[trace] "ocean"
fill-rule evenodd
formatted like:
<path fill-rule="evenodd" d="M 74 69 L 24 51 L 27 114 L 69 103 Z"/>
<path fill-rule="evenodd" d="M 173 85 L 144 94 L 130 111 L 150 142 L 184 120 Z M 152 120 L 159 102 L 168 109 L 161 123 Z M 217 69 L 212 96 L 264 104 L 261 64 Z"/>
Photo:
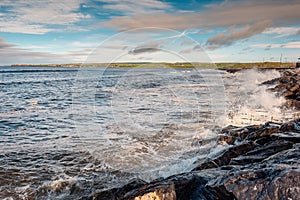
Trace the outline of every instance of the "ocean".
<path fill-rule="evenodd" d="M 121 186 L 130 181 L 138 178 L 147 181 L 193 170 L 193 163 L 198 159 L 214 156 L 216 152 L 228 147 L 228 144 L 217 144 L 218 130 L 230 124 L 240 126 L 264 123 L 268 121 L 282 122 L 293 118 L 290 111 L 282 107 L 285 100 L 276 96 L 259 83 L 280 76 L 276 70 L 269 70 L 262 72 L 252 69 L 234 73 L 213 69 L 134 68 L 80 68 L 34 67 L 0 67 L 0 199 L 77 199 L 84 198 L 95 192 Z"/>

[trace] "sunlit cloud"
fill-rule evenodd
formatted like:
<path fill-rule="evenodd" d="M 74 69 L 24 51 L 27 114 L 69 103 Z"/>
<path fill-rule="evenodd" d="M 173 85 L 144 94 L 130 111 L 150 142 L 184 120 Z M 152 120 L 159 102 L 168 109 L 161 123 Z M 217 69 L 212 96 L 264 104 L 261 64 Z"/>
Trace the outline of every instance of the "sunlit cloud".
<path fill-rule="evenodd" d="M 73 1 L 65 0 L 39 1 L 31 0 L 24 1 L 20 0 L 14 1 L 3 0 L 0 3 L 2 15 L 0 15 L 0 32 L 13 32 L 17 33 L 38 34 L 43 34 L 48 32 L 55 31 L 66 28 L 66 26 L 74 25 L 74 24 L 92 16 L 78 12 L 82 0 L 71 0 Z"/>
<path fill-rule="evenodd" d="M 273 24 L 269 21 L 261 21 L 263 22 L 259 22 L 252 25 L 248 25 L 240 29 L 227 29 L 229 30 L 225 33 L 220 33 L 217 35 L 213 37 L 208 39 L 207 44 L 207 45 L 211 46 L 209 45 L 215 46 L 213 45 L 220 46 L 226 46 L 231 45 L 235 42 L 242 39 L 248 38 L 255 35 L 262 33 L 266 28 L 271 26 Z"/>
<path fill-rule="evenodd" d="M 300 34 L 300 27 L 277 27 L 275 28 L 269 28 L 267 29 L 262 33 L 267 34 L 275 34 L 279 36 L 279 37 L 283 37 L 287 36 L 296 35 Z"/>
<path fill-rule="evenodd" d="M 252 47 L 263 48 L 267 49 L 276 48 L 288 48 L 293 49 L 291 48 L 298 49 L 300 48 L 300 42 L 287 42 L 289 43 L 279 44 L 255 44 L 251 45 Z"/>
<path fill-rule="evenodd" d="M 105 3 L 106 4 L 102 6 L 103 9 L 110 10 L 122 13 L 122 14 L 133 15 L 149 12 L 158 12 L 163 10 L 170 9 L 171 7 L 168 3 L 156 0 L 138 0 L 140 1 L 132 0 L 121 0 L 123 1 L 115 0 L 97 0 L 97 1 Z"/>

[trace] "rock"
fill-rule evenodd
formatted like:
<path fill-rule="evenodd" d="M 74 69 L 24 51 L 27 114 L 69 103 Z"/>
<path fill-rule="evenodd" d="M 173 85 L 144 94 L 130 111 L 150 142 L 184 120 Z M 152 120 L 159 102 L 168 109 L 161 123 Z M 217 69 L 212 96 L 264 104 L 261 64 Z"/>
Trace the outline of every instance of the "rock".
<path fill-rule="evenodd" d="M 268 81 L 263 82 L 262 84 L 267 85 L 277 85 L 273 88 L 269 88 L 268 90 L 277 92 L 277 95 L 285 97 L 285 98 L 289 100 L 286 102 L 284 106 L 288 108 L 299 109 L 300 109 L 300 75 L 299 71 L 295 70 L 288 70 L 290 71 L 286 71 L 282 72 L 282 76 Z"/>
<path fill-rule="evenodd" d="M 244 139 L 250 133 L 258 130 L 262 128 L 264 126 L 260 125 L 251 125 L 253 126 L 248 126 L 240 128 L 234 127 L 236 128 L 228 129 L 226 126 L 226 128 L 221 130 L 220 133 L 221 134 L 227 135 L 232 137 L 235 138 L 235 141 L 240 141 Z"/>
<path fill-rule="evenodd" d="M 279 132 L 283 132 L 290 131 L 300 133 L 300 127 L 297 122 L 293 121 L 285 123 L 284 123 L 280 126 L 279 130 L 281 131 Z"/>
<path fill-rule="evenodd" d="M 258 139 L 258 138 L 271 135 L 274 133 L 278 133 L 279 131 L 279 127 L 273 126 L 268 126 L 270 127 L 266 127 L 250 133 L 250 134 L 247 135 L 245 139 L 252 140 Z"/>
<path fill-rule="evenodd" d="M 201 199 L 205 200 L 222 199 L 273 199 L 277 200 L 284 199 L 297 199 L 300 195 L 300 133 L 299 120 L 294 120 L 289 122 L 280 124 L 276 123 L 268 122 L 263 125 L 250 126 L 241 128 L 233 127 L 228 127 L 220 131 L 221 135 L 218 139 L 229 143 L 233 145 L 221 152 L 213 158 L 206 158 L 194 163 L 195 167 L 191 172 L 189 172 L 155 180 L 150 183 L 146 183 L 138 179 L 120 188 L 114 188 L 106 191 L 96 192 L 89 199 L 135 200 L 154 199 L 174 200 L 172 199 L 188 200 Z M 241 142 L 234 143 L 237 140 Z"/>
<path fill-rule="evenodd" d="M 290 91 L 287 91 L 282 94 L 285 98 L 294 98 L 294 92 Z"/>
<path fill-rule="evenodd" d="M 193 171 L 201 170 L 206 169 L 219 167 L 230 164 L 231 159 L 232 159 L 240 155 L 242 155 L 249 151 L 254 149 L 257 146 L 252 142 L 251 141 L 249 142 L 240 144 L 229 148 L 215 159 L 210 159 L 203 161 L 205 162 L 200 163 L 200 165 L 194 168 Z M 196 164 L 197 162 L 193 163 Z"/>
<path fill-rule="evenodd" d="M 265 85 L 271 85 L 278 84 L 280 79 L 280 76 L 279 78 L 275 78 L 271 80 L 268 80 L 260 84 Z"/>
<path fill-rule="evenodd" d="M 151 199 L 162 200 L 171 200 L 175 199 L 184 200 L 191 200 L 238 199 L 270 199 L 274 200 L 289 199 L 299 199 L 300 192 L 300 118 L 286 123 L 276 123 L 270 122 L 260 125 L 254 125 L 242 127 L 228 126 L 219 131 L 216 144 L 229 146 L 222 151 L 214 154 L 210 157 L 202 158 L 194 162 L 193 171 L 175 175 L 165 178 L 158 179 L 148 183 L 138 179 L 119 188 L 114 188 L 104 191 L 95 192 L 87 199 L 138 200 Z M 268 85 L 273 85 L 271 90 L 276 92 L 286 98 L 286 107 L 300 109 L 300 72 L 295 70 L 283 71 L 281 77 L 261 83 Z M 195 148 L 210 141 L 199 137 L 194 140 L 192 144 Z"/>
<path fill-rule="evenodd" d="M 290 141 L 294 143 L 300 143 L 300 135 L 299 133 L 287 132 L 283 132 L 285 133 L 280 133 L 274 134 L 273 133 L 272 138 L 275 138 L 277 140 L 283 140 Z"/>
<path fill-rule="evenodd" d="M 224 145 L 224 142 L 230 145 L 233 145 L 235 141 L 235 138 L 233 136 L 223 135 L 219 135 L 218 143 L 222 145 Z"/>
<path fill-rule="evenodd" d="M 97 192 L 97 190 L 90 198 L 90 199 L 97 200 L 106 200 L 110 199 L 111 200 L 124 199 L 124 196 L 129 192 L 136 190 L 136 188 L 138 188 L 146 185 L 146 182 L 143 181 L 139 179 L 135 180 L 133 180 L 124 186 L 120 188 L 113 188 L 109 190 Z"/>
<path fill-rule="evenodd" d="M 287 102 L 283 105 L 288 108 L 300 109 L 300 101 L 294 100 L 293 99 L 291 100 L 285 101 Z"/>
<path fill-rule="evenodd" d="M 292 71 L 289 70 L 285 71 L 282 73 L 284 77 L 285 76 L 293 76 L 295 73 Z"/>
<path fill-rule="evenodd" d="M 282 76 L 279 80 L 280 83 L 285 84 L 292 83 L 293 81 L 292 82 L 291 77 L 287 76 Z"/>
<path fill-rule="evenodd" d="M 295 85 L 291 88 L 290 87 L 290 91 L 296 93 L 294 92 L 299 90 L 299 85 L 297 84 Z"/>
<path fill-rule="evenodd" d="M 298 92 L 294 95 L 296 96 L 295 100 L 299 101 L 300 99 L 300 92 Z"/>
<path fill-rule="evenodd" d="M 220 166 L 213 160 L 208 158 L 209 159 L 205 159 L 203 162 L 203 160 L 199 160 L 194 162 L 195 163 L 193 164 L 198 166 L 196 167 L 191 171 L 198 171 L 206 169 L 217 168 Z"/>
<path fill-rule="evenodd" d="M 288 86 L 287 84 L 281 84 L 277 85 L 274 89 L 276 90 L 274 91 L 280 91 L 287 90 Z"/>
<path fill-rule="evenodd" d="M 221 194 L 230 194 L 230 198 L 224 196 L 222 199 L 267 199 L 277 200 L 286 199 L 298 199 L 300 192 L 300 172 L 295 170 L 295 171 L 286 170 L 279 168 L 270 168 L 259 166 L 257 168 L 250 170 L 245 170 L 232 174 L 227 177 L 220 177 L 208 183 L 207 186 L 211 191 L 221 191 Z"/>
<path fill-rule="evenodd" d="M 300 153 L 299 148 L 299 144 L 295 144 L 293 149 L 284 150 L 257 164 L 250 164 L 242 168 L 234 168 L 229 172 L 228 176 L 220 176 L 208 182 L 206 186 L 208 188 L 212 191 L 226 191 L 226 194 L 230 193 L 234 197 L 231 199 L 254 199 L 298 199 L 300 192 L 300 174 L 299 159 Z"/>
<path fill-rule="evenodd" d="M 275 140 L 263 145 L 259 146 L 253 150 L 250 151 L 244 154 L 232 159 L 231 160 L 229 164 L 234 165 L 244 165 L 252 163 L 259 162 L 281 151 L 289 149 L 293 147 L 293 142 L 291 142 L 283 140 Z"/>
<path fill-rule="evenodd" d="M 170 184 L 165 184 L 167 185 L 160 184 L 156 187 L 151 186 L 151 185 L 144 188 L 139 188 L 137 192 L 134 193 L 143 193 L 141 194 L 130 194 L 130 193 L 125 195 L 124 199 L 144 200 L 176 200 L 176 195 L 174 185 L 175 184 L 171 182 Z"/>

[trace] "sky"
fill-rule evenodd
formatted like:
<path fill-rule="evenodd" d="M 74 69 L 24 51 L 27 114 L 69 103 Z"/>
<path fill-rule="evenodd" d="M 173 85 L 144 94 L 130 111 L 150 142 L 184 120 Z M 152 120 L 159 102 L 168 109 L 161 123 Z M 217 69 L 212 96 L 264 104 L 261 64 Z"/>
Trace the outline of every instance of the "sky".
<path fill-rule="evenodd" d="M 205 1 L 189 0 L 182 1 L 174 0 L 0 0 L 0 65 L 5 65 L 22 63 L 26 64 L 47 63 L 85 63 L 98 62 L 102 63 L 119 62 L 255 62 L 269 61 L 296 62 L 300 55 L 300 0 L 294 0 L 243 0 Z"/>

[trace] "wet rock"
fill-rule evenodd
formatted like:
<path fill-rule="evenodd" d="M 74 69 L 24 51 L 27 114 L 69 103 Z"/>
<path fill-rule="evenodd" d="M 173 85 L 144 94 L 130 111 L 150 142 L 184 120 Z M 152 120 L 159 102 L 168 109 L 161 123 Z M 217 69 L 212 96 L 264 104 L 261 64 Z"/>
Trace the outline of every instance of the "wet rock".
<path fill-rule="evenodd" d="M 254 125 L 242 127 L 228 126 L 219 131 L 217 139 L 217 144 L 222 145 L 227 145 L 228 147 L 210 157 L 199 159 L 193 163 L 193 171 L 155 180 L 147 184 L 141 180 L 137 180 L 120 188 L 114 188 L 106 191 L 96 192 L 89 199 L 135 200 L 152 199 L 168 199 L 190 200 L 199 199 L 203 200 L 226 199 L 270 199 L 274 200 L 289 199 L 299 199 L 300 191 L 300 118 L 286 123 L 278 123 L 270 122 L 260 125 Z M 272 90 L 285 97 L 287 100 L 286 107 L 300 109 L 300 72 L 293 70 L 283 71 L 281 77 L 262 83 L 273 86 Z M 193 141 L 193 146 L 205 145 L 203 138 L 200 137 Z"/>
<path fill-rule="evenodd" d="M 290 91 L 294 93 L 299 90 L 299 85 L 297 84 L 295 85 L 294 86 L 290 88 Z"/>
<path fill-rule="evenodd" d="M 135 191 L 138 188 L 146 185 L 147 183 L 139 179 L 135 179 L 137 180 L 133 180 L 124 186 L 120 188 L 113 188 L 109 190 L 103 191 L 95 191 L 91 197 L 88 199 L 99 200 L 106 200 L 110 199 L 111 200 L 115 200 L 124 199 L 125 195 L 129 192 Z"/>
<path fill-rule="evenodd" d="M 280 77 L 278 78 L 276 78 L 262 82 L 261 84 L 266 85 L 271 85 L 278 84 L 280 79 Z"/>
<path fill-rule="evenodd" d="M 291 78 L 288 76 L 284 76 L 280 78 L 279 81 L 279 82 L 283 84 L 287 84 L 292 82 Z"/>
<path fill-rule="evenodd" d="M 260 167 L 250 170 L 245 170 L 235 173 L 234 173 L 227 177 L 221 177 L 208 183 L 207 186 L 210 190 L 214 191 L 222 189 L 221 191 L 226 191 L 227 194 L 231 194 L 231 198 L 223 198 L 226 199 L 254 199 L 252 200 L 261 199 L 298 199 L 300 184 L 300 172 L 295 170 L 295 171 L 286 170 L 278 168 L 261 168 Z"/>
<path fill-rule="evenodd" d="M 281 84 L 277 85 L 274 89 L 276 91 L 280 91 L 287 90 L 288 86 L 287 84 Z"/>
<path fill-rule="evenodd" d="M 290 91 L 285 91 L 287 92 L 284 92 L 282 96 L 284 96 L 286 98 L 294 98 L 294 92 Z"/>
<path fill-rule="evenodd" d="M 300 127 L 298 123 L 294 121 L 289 122 L 285 123 L 284 123 L 281 125 L 279 130 L 281 131 L 279 132 L 283 132 L 290 131 L 300 133 Z"/>
<path fill-rule="evenodd" d="M 300 101 L 296 100 L 289 100 L 283 105 L 288 108 L 300 109 Z"/>
<path fill-rule="evenodd" d="M 196 167 L 191 171 L 198 171 L 206 169 L 217 168 L 220 166 L 212 159 L 207 158 L 209 159 L 195 161 L 194 164 L 195 165 L 197 165 L 197 167 Z"/>
<path fill-rule="evenodd" d="M 218 143 L 222 145 L 224 145 L 224 143 L 231 145 L 233 145 L 235 141 L 235 138 L 233 136 L 223 135 L 219 135 Z"/>
<path fill-rule="evenodd" d="M 140 188 L 139 188 L 135 191 L 126 194 L 123 199 L 127 199 L 142 200 L 176 200 L 176 196 L 174 184 L 175 183 L 172 182 L 163 184 L 162 183 L 155 185 L 150 185 Z"/>
<path fill-rule="evenodd" d="M 260 146 L 246 153 L 245 154 L 232 159 L 231 160 L 229 164 L 234 165 L 244 165 L 262 161 L 263 160 L 281 151 L 289 149 L 293 147 L 293 142 L 291 142 L 283 140 L 276 140 Z"/>
<path fill-rule="evenodd" d="M 273 138 L 277 140 L 283 140 L 290 141 L 294 143 L 300 143 L 300 135 L 299 133 L 287 132 L 283 132 L 285 133 L 281 133 L 273 134 L 272 137 Z"/>
<path fill-rule="evenodd" d="M 294 72 L 290 70 L 287 70 L 282 73 L 284 77 L 285 76 L 293 76 L 295 73 Z"/>
<path fill-rule="evenodd" d="M 267 126 L 269 127 L 265 127 L 256 131 L 252 132 L 246 136 L 246 139 L 250 140 L 254 140 L 259 138 L 262 137 L 271 135 L 275 133 L 278 133 L 279 131 L 279 127 L 273 126 Z"/>
<path fill-rule="evenodd" d="M 175 186 L 176 198 L 182 200 L 198 199 L 209 200 L 213 200 L 215 196 L 215 195 L 210 192 L 205 186 L 209 180 L 211 180 L 214 176 L 219 175 L 224 175 L 224 173 L 225 172 L 212 170 L 212 171 L 195 172 L 191 172 L 173 176 L 167 179 L 168 180 L 173 182 Z"/>
<path fill-rule="evenodd" d="M 240 127 L 230 125 L 226 127 L 222 129 L 221 129 L 220 133 L 223 134 L 228 133 L 228 132 L 238 128 Z"/>
<path fill-rule="evenodd" d="M 118 196 L 123 189 L 102 192 L 98 197 L 92 199 L 118 199 L 122 200 L 149 199 L 178 199 L 182 200 L 199 199 L 207 200 L 220 199 L 273 199 L 277 200 L 284 199 L 297 199 L 300 194 L 300 163 L 299 159 L 300 155 L 300 144 L 283 140 L 278 141 L 274 138 L 267 146 L 261 145 L 259 150 L 248 151 L 247 155 L 263 154 L 271 153 L 264 160 L 256 162 L 239 163 L 239 165 L 229 165 L 222 167 L 218 167 L 196 171 L 175 175 L 165 179 L 156 180 L 151 183 L 138 187 L 134 188 L 130 191 L 122 192 L 123 196 Z M 107 193 L 116 195 L 114 196 L 108 196 Z M 273 134 L 271 137 L 277 136 Z"/>
<path fill-rule="evenodd" d="M 220 133 L 221 134 L 227 135 L 233 137 L 235 141 L 240 141 L 244 139 L 250 133 L 258 130 L 262 128 L 264 126 L 260 125 L 251 125 L 253 126 L 248 126 L 240 128 L 237 127 L 229 129 L 227 126 L 226 128 L 221 130 Z"/>
<path fill-rule="evenodd" d="M 290 71 L 286 71 L 282 72 L 282 76 L 268 81 L 263 82 L 262 84 L 267 85 L 275 85 L 275 87 L 271 88 L 268 89 L 268 90 L 277 92 L 277 95 L 285 97 L 285 98 L 289 100 L 286 102 L 284 106 L 288 108 L 300 109 L 300 72 L 296 70 L 288 70 Z"/>
<path fill-rule="evenodd" d="M 255 143 L 254 143 L 250 141 L 250 142 L 240 144 L 229 148 L 215 159 L 209 159 L 203 162 L 198 166 L 193 169 L 193 171 L 201 170 L 206 169 L 219 167 L 230 164 L 231 159 L 232 159 L 240 155 L 242 155 L 249 151 L 254 149 L 256 147 Z M 194 163 L 195 164 L 198 162 Z"/>
<path fill-rule="evenodd" d="M 199 199 L 207 200 L 220 199 L 278 199 L 297 199 L 300 194 L 300 133 L 291 131 L 298 131 L 298 119 L 284 124 L 268 123 L 261 125 L 262 129 L 250 132 L 251 137 L 244 137 L 243 142 L 239 144 L 235 144 L 219 154 L 214 158 L 209 158 L 202 160 L 199 166 L 195 167 L 194 171 L 176 175 L 166 178 L 155 180 L 148 184 L 138 180 L 122 187 L 96 193 L 89 199 L 109 199 L 128 200 L 157 199 L 178 199 L 182 200 Z M 292 132 L 283 132 L 283 130 L 289 130 Z"/>
<path fill-rule="evenodd" d="M 296 96 L 295 100 L 300 101 L 300 92 L 298 92 L 294 95 Z"/>

